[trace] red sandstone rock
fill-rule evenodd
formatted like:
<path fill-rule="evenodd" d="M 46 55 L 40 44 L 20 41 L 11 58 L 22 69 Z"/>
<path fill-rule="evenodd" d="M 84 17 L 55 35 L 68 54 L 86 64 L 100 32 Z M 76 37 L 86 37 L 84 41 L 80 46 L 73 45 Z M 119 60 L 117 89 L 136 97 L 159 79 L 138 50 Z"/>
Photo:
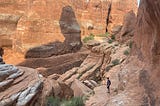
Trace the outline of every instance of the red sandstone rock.
<path fill-rule="evenodd" d="M 136 53 L 141 61 L 142 61 L 146 64 L 143 70 L 140 71 L 140 84 L 145 90 L 146 97 L 145 95 L 144 98 L 147 98 L 148 104 L 151 105 L 159 105 L 160 91 L 160 87 L 159 83 L 160 83 L 159 77 L 160 73 L 159 71 L 160 57 L 159 55 L 160 51 L 160 28 L 159 30 L 160 24 L 160 2 L 156 0 L 141 0 L 141 3 L 138 12 L 138 17 L 136 27 L 135 35 L 134 42 L 135 40 L 135 45 L 134 52 L 136 52 Z"/>
<path fill-rule="evenodd" d="M 11 38 L 13 39 L 13 43 L 12 43 L 14 50 L 18 51 L 19 52 L 27 52 L 25 51 L 31 48 L 52 42 L 57 41 L 63 42 L 65 39 L 60 28 L 60 20 L 61 14 L 63 11 L 63 7 L 72 6 L 73 12 L 75 13 L 75 17 L 74 21 L 76 19 L 79 25 L 80 31 L 81 29 L 81 35 L 89 35 L 90 33 L 97 34 L 101 33 L 105 33 L 106 23 L 106 17 L 107 17 L 109 1 L 105 1 L 95 0 L 90 1 L 78 0 L 80 1 L 62 0 L 57 1 L 55 0 L 29 0 L 31 1 L 23 0 L 24 1 L 18 0 L 9 0 L 5 1 L 0 1 L 1 4 L 0 9 L 1 14 L 2 18 L 0 21 L 2 21 L 0 33 L 2 42 L 10 40 Z M 118 0 L 112 0 L 112 6 L 110 18 L 110 22 L 108 28 L 109 32 L 111 30 L 113 26 L 117 25 L 122 24 L 124 13 L 125 15 L 128 11 L 132 10 L 136 11 L 137 7 L 136 2 L 138 0 L 122 0 L 124 1 Z M 76 23 L 71 25 L 70 28 L 78 24 Z M 13 18 L 7 18 L 8 16 Z M 11 43 L 10 43 L 6 45 L 11 45 Z M 77 29 L 78 27 L 73 27 Z M 57 8 L 52 8 L 55 7 Z"/>
<path fill-rule="evenodd" d="M 90 93 L 91 93 L 92 90 L 83 84 L 83 83 L 76 79 L 75 81 L 74 79 L 74 81 L 71 86 L 71 87 L 74 92 L 74 96 L 77 97 L 82 97 L 88 95 Z"/>

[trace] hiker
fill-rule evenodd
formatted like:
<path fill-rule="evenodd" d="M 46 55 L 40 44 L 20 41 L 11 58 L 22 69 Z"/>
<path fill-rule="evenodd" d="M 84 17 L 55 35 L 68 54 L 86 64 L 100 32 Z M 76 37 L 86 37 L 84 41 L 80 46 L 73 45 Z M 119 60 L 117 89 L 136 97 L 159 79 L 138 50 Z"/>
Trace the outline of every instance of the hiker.
<path fill-rule="evenodd" d="M 110 88 L 111 82 L 108 76 L 107 78 L 107 85 L 108 93 L 110 93 Z"/>

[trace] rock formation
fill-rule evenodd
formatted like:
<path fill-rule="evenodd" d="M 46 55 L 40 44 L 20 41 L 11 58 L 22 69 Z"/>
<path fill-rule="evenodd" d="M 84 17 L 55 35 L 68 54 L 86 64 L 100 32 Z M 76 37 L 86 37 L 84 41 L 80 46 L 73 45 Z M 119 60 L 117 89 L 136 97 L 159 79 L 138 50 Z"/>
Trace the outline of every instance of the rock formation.
<path fill-rule="evenodd" d="M 159 62 L 160 64 L 159 57 L 159 38 L 160 29 L 159 31 L 160 22 L 160 18 L 159 20 L 160 14 L 160 3 L 156 0 L 141 0 L 140 6 L 138 10 L 138 14 L 135 32 L 134 40 L 134 44 L 132 50 L 132 56 L 129 58 L 127 63 L 121 66 L 121 70 L 119 73 L 119 83 L 123 89 L 120 90 L 118 94 L 109 99 L 107 104 L 105 105 L 118 105 L 116 104 L 123 105 L 134 105 L 138 106 L 141 105 L 145 106 L 149 105 L 152 106 L 156 106 L 160 105 L 160 95 L 159 82 L 160 84 L 159 77 Z"/>
<path fill-rule="evenodd" d="M 135 28 L 136 22 L 136 18 L 137 20 L 135 13 L 132 11 L 130 11 L 124 16 L 123 25 L 122 27 L 120 26 L 119 25 L 114 27 L 112 33 L 114 36 L 115 34 L 116 39 L 120 41 L 121 42 L 126 42 L 127 40 L 131 40 L 131 37 L 135 36 L 134 35 Z"/>
<path fill-rule="evenodd" d="M 73 92 L 71 88 L 69 86 L 62 82 L 58 82 L 51 76 L 47 78 L 42 78 L 44 77 L 40 74 L 34 69 L 23 67 L 16 67 L 12 65 L 6 64 L 0 64 L 0 106 L 28 106 L 28 105 L 32 106 L 36 106 L 45 105 L 46 103 L 46 98 L 50 96 L 57 96 L 61 98 L 70 98 L 73 96 Z"/>
<path fill-rule="evenodd" d="M 140 70 L 139 81 L 140 79 L 140 85 L 144 88 L 146 97 L 145 95 L 144 98 L 146 98 L 147 105 L 148 104 L 154 106 L 155 104 L 155 106 L 160 104 L 160 100 L 159 102 L 160 97 L 159 80 L 159 74 L 160 76 L 159 69 L 160 59 L 159 55 L 160 47 L 159 49 L 160 43 L 159 44 L 160 36 L 160 28 L 159 30 L 160 22 L 160 18 L 159 20 L 160 14 L 160 2 L 159 2 L 156 0 L 150 1 L 152 0 L 141 0 L 140 7 L 139 7 L 137 23 L 136 28 L 136 32 L 134 42 L 135 40 L 135 46 L 136 54 L 138 55 L 139 59 L 143 61 L 146 65 L 145 65 L 143 70 Z"/>
<path fill-rule="evenodd" d="M 61 32 L 63 35 L 65 39 L 63 43 L 59 42 L 58 41 L 54 43 L 52 40 L 54 38 L 51 38 L 51 42 L 50 44 L 38 47 L 34 47 L 34 48 L 28 50 L 26 54 L 26 58 L 30 57 L 31 58 L 37 58 L 43 57 L 41 58 L 48 57 L 49 57 L 53 55 L 59 55 L 74 52 L 80 49 L 82 44 L 81 41 L 80 33 L 81 33 L 79 24 L 78 23 L 76 19 L 75 14 L 71 6 L 67 6 L 63 7 L 59 22 L 60 26 Z M 35 40 L 34 40 L 30 43 L 35 42 Z M 46 41 L 47 40 L 43 39 L 42 40 Z M 28 44 L 32 46 L 34 45 Z M 40 40 L 41 38 L 41 37 L 39 38 Z M 49 39 L 48 36 L 47 39 Z"/>
<path fill-rule="evenodd" d="M 19 64 L 18 65 L 26 67 L 35 68 L 33 69 L 39 68 L 36 70 L 39 70 L 42 75 L 46 76 L 57 73 L 58 74 L 62 74 L 69 70 L 70 69 L 74 68 L 72 67 L 76 67 L 80 66 L 80 65 L 84 60 L 88 54 L 86 53 L 72 53 L 70 54 L 66 54 L 58 56 L 54 56 L 47 58 L 33 58 L 27 59 L 21 63 Z"/>
<path fill-rule="evenodd" d="M 1 15 L 0 13 L 1 18 L 0 20 L 2 24 L 1 23 L 0 35 L 1 40 L 0 45 L 3 46 L 13 46 L 13 49 L 19 52 L 25 53 L 28 49 L 52 42 L 58 41 L 59 42 L 63 42 L 66 38 L 63 34 L 63 30 L 62 32 L 60 27 L 61 27 L 60 23 L 61 15 L 63 12 L 63 8 L 69 6 L 73 9 L 70 13 L 74 12 L 75 13 L 75 17 L 77 21 L 73 21 L 71 26 L 69 28 L 78 28 L 78 32 L 81 31 L 81 35 L 88 35 L 92 33 L 94 34 L 105 33 L 106 23 L 106 19 L 108 11 L 108 7 L 110 3 L 110 1 L 104 0 L 103 1 L 97 0 L 86 1 L 82 0 L 77 1 L 69 0 L 58 0 L 60 1 L 52 0 L 29 0 L 31 1 L 23 0 L 24 1 L 16 0 L 10 0 L 6 1 L 1 1 L 0 4 L 1 4 L 0 9 Z M 137 8 L 136 1 L 128 0 L 120 1 L 122 0 L 112 0 L 112 8 L 109 17 L 109 23 L 108 30 L 110 31 L 114 26 L 118 24 L 122 24 L 123 17 L 128 11 L 132 10 L 136 11 Z M 73 34 L 72 30 L 71 32 L 67 32 Z M 78 22 L 79 26 L 76 26 Z M 57 8 L 52 8 L 55 7 Z M 72 23 L 67 23 L 70 24 Z M 13 44 L 12 42 L 13 39 Z M 75 33 L 75 29 L 74 30 Z"/>

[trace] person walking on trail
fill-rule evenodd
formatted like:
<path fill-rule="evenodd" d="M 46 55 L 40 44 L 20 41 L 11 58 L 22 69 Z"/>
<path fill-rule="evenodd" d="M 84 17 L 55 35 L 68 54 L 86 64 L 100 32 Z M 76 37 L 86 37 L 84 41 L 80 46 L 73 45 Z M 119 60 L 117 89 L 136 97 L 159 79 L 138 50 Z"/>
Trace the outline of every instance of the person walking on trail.
<path fill-rule="evenodd" d="M 107 78 L 107 85 L 108 93 L 110 93 L 110 88 L 111 82 L 108 76 Z"/>

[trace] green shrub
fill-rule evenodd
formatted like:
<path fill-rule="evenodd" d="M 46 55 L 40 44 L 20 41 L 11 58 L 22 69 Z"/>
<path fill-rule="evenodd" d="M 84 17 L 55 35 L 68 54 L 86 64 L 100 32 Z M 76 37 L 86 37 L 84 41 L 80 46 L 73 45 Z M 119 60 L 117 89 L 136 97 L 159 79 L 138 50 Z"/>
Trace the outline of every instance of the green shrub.
<path fill-rule="evenodd" d="M 48 99 L 47 97 L 47 106 L 84 106 L 84 101 L 82 97 L 76 97 L 72 98 L 69 100 L 63 99 L 62 101 L 58 98 L 53 97 L 49 97 Z"/>
<path fill-rule="evenodd" d="M 130 41 L 129 44 L 129 48 L 132 48 L 133 42 L 134 41 Z"/>
<path fill-rule="evenodd" d="M 100 34 L 95 36 L 102 37 L 107 37 L 111 35 L 107 32 L 104 34 Z"/>
<path fill-rule="evenodd" d="M 90 36 L 94 37 L 95 35 L 93 33 L 90 33 L 89 37 Z"/>
<path fill-rule="evenodd" d="M 114 66 L 119 64 L 120 63 L 119 59 L 116 59 L 112 61 L 112 63 Z"/>
<path fill-rule="evenodd" d="M 125 50 L 124 53 L 124 55 L 128 56 L 130 53 L 130 51 L 129 50 Z"/>
<path fill-rule="evenodd" d="M 108 65 L 105 70 L 106 72 L 110 72 L 109 71 L 112 67 L 112 65 Z"/>
<path fill-rule="evenodd" d="M 84 43 L 86 43 L 90 40 L 93 40 L 94 39 L 94 35 L 92 34 L 90 34 L 90 36 L 85 37 L 83 40 Z"/>
<path fill-rule="evenodd" d="M 72 98 L 71 101 L 70 105 L 67 106 L 84 106 L 83 99 L 82 97 L 74 97 L 76 98 Z"/>
<path fill-rule="evenodd" d="M 115 35 L 111 35 L 111 39 L 114 40 L 115 40 Z"/>
<path fill-rule="evenodd" d="M 111 39 L 109 39 L 108 42 L 110 44 L 114 41 Z"/>
<path fill-rule="evenodd" d="M 60 106 L 60 99 L 59 98 L 49 97 L 47 99 L 47 104 L 45 105 L 50 106 Z"/>
<path fill-rule="evenodd" d="M 64 102 L 63 100 L 61 106 L 84 106 L 84 102 L 82 97 L 76 97 L 72 98 L 68 101 L 64 100 Z"/>

